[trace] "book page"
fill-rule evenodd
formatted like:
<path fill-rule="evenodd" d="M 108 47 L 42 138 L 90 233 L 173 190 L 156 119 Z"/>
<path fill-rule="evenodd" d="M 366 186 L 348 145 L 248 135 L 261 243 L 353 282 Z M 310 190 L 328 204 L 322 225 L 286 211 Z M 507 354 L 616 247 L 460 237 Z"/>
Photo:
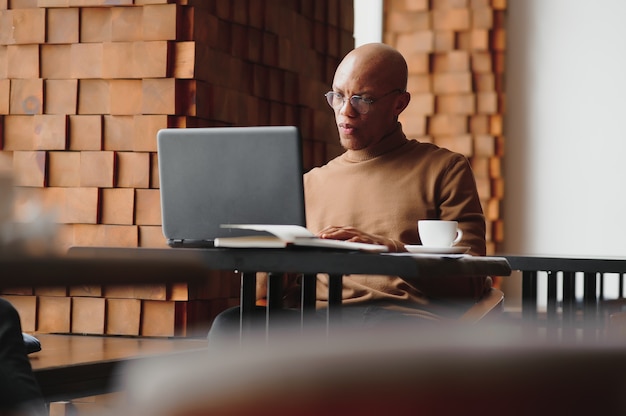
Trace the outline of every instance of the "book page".
<path fill-rule="evenodd" d="M 272 234 L 284 241 L 290 243 L 294 242 L 296 238 L 311 238 L 316 236 L 304 227 L 296 225 L 285 225 L 263 224 L 221 224 L 221 228 L 226 228 L 247 229 L 257 231 L 264 231 Z"/>

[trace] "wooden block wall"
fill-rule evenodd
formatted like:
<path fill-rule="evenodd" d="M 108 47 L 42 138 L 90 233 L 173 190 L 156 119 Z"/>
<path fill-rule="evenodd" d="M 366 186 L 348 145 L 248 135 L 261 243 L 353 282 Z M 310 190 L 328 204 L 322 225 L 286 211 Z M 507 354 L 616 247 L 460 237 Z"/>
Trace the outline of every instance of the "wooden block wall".
<path fill-rule="evenodd" d="M 274 125 L 296 125 L 302 131 L 305 169 L 321 164 L 340 151 L 332 114 L 322 95 L 330 88 L 335 67 L 354 44 L 352 0 L 244 0 L 222 1 L 190 0 L 15 0 L 0 2 L 0 168 L 11 168 L 16 186 L 16 210 L 23 211 L 32 202 L 54 211 L 60 227 L 56 244 L 64 248 L 74 245 L 132 247 L 166 247 L 161 228 L 159 184 L 155 137 L 158 130 L 167 127 Z M 14 300 L 31 331 L 162 336 L 205 334 L 214 315 L 239 301 L 238 278 L 228 273 L 214 273 L 203 288 L 182 286 L 60 288 L 56 290 L 29 288 L 1 294 Z"/>
<path fill-rule="evenodd" d="M 500 166 L 504 151 L 502 120 L 504 113 L 505 30 L 506 0 L 385 0 L 384 41 L 400 50 L 407 59 L 409 67 L 409 91 L 412 95 L 412 102 L 400 118 L 408 137 L 422 141 L 429 141 L 466 155 L 471 162 L 487 221 L 488 253 L 496 253 L 504 237 L 500 206 L 504 193 L 504 183 Z"/>

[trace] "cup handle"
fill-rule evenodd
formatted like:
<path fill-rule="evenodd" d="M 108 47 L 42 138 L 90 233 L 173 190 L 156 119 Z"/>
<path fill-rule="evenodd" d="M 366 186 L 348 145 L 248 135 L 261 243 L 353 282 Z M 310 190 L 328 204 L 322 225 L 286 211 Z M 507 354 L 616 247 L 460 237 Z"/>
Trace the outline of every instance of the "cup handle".
<path fill-rule="evenodd" d="M 452 241 L 452 246 L 456 245 L 457 243 L 461 241 L 463 234 L 462 230 L 461 229 L 457 229 L 457 235 L 453 242 Z"/>

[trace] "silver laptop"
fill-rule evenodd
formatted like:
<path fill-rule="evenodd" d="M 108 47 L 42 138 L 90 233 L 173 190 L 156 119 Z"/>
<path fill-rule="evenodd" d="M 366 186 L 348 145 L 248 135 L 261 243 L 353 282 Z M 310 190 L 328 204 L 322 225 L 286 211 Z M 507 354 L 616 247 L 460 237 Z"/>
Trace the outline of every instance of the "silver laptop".
<path fill-rule="evenodd" d="M 221 224 L 253 223 L 258 224 L 305 225 L 301 140 L 297 128 L 290 126 L 272 127 L 182 128 L 161 129 L 157 136 L 163 234 L 171 247 L 213 247 L 216 238 L 249 235 L 254 232 L 247 230 L 221 228 Z"/>

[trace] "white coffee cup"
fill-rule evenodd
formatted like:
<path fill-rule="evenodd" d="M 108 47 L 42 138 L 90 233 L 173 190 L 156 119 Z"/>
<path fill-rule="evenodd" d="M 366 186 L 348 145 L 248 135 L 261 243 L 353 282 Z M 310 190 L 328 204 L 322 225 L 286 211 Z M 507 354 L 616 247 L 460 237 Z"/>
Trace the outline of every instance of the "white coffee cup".
<path fill-rule="evenodd" d="M 432 247 L 450 247 L 456 244 L 461 240 L 463 233 L 458 227 L 458 221 L 434 220 L 418 220 L 418 232 L 423 246 Z"/>

